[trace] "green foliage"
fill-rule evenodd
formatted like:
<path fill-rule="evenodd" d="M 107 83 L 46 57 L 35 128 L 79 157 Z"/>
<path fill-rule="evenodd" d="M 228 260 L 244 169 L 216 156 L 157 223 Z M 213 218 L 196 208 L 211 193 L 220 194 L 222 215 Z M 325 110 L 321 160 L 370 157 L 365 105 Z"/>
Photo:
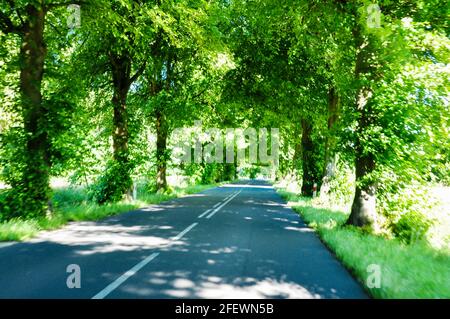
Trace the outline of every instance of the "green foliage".
<path fill-rule="evenodd" d="M 439 202 L 432 193 L 428 186 L 423 186 L 417 183 L 410 185 L 409 180 L 405 175 L 399 176 L 387 171 L 380 178 L 381 184 L 379 188 L 379 203 L 378 210 L 380 214 L 385 219 L 383 227 L 392 232 L 392 234 L 406 243 L 413 243 L 425 239 L 425 235 L 433 224 L 438 222 L 433 211 L 438 208 Z"/>
<path fill-rule="evenodd" d="M 192 163 L 188 164 L 183 164 L 182 172 L 188 179 L 188 184 L 201 184 L 206 185 L 234 179 L 234 164 L 208 163 Z"/>
<path fill-rule="evenodd" d="M 309 226 L 315 229 L 324 242 L 356 277 L 374 298 L 448 298 L 450 294 L 448 273 L 450 260 L 450 255 L 444 252 L 436 251 L 420 242 L 415 245 L 407 245 L 396 239 L 388 239 L 370 234 L 354 227 L 342 226 L 347 219 L 348 214 L 341 211 L 336 211 L 314 204 L 312 200 L 299 197 L 288 192 L 282 191 L 283 197 L 289 197 L 290 205 L 299 213 Z M 379 265 L 381 270 L 381 288 L 367 288 L 368 266 L 373 264 Z"/>
<path fill-rule="evenodd" d="M 392 225 L 392 230 L 395 236 L 401 240 L 408 244 L 413 243 L 420 240 L 423 240 L 430 227 L 432 226 L 433 222 L 427 218 L 427 216 L 420 212 L 413 211 L 409 211 L 401 216 L 397 222 Z"/>
<path fill-rule="evenodd" d="M 90 203 L 86 205 L 73 206 L 63 209 L 61 214 L 64 221 L 81 221 L 90 220 L 94 221 L 102 219 L 110 216 L 129 211 L 135 209 L 139 207 L 139 205 L 131 203 L 112 203 L 104 205 L 98 205 Z M 52 220 L 48 220 L 40 223 L 46 226 L 45 228 L 55 228 L 55 224 L 52 225 Z M 57 227 L 61 227 L 60 223 Z"/>
<path fill-rule="evenodd" d="M 78 187 L 70 187 L 68 188 L 63 188 L 55 190 L 53 195 L 52 202 L 54 203 L 55 207 L 72 206 L 80 205 L 88 201 L 88 192 L 84 188 Z"/>
<path fill-rule="evenodd" d="M 260 167 L 258 166 L 253 166 L 249 168 L 249 170 L 248 175 L 250 179 L 255 179 L 257 176 L 261 171 Z"/>
<path fill-rule="evenodd" d="M 117 202 L 123 199 L 124 194 L 130 190 L 133 182 L 130 176 L 130 172 L 131 168 L 130 164 L 126 165 L 119 161 L 110 161 L 104 173 L 90 189 L 90 198 L 99 204 L 104 204 L 108 202 Z"/>
<path fill-rule="evenodd" d="M 0 195 L 0 220 L 23 219 L 25 229 L 33 228 L 25 220 L 44 220 L 57 226 L 61 217 L 55 212 L 66 207 L 100 204 L 105 208 L 88 208 L 88 216 L 108 215 L 109 203 L 119 203 L 131 189 L 132 179 L 147 178 L 147 190 L 140 194 L 149 201 L 175 196 L 179 190 L 168 188 L 156 196 L 156 166 L 167 168 L 167 176 L 184 176 L 183 182 L 208 184 L 234 179 L 238 171 L 255 178 L 258 168 L 243 165 L 203 163 L 175 164 L 170 148 L 178 139 L 170 134 L 176 128 L 190 125 L 199 120 L 211 127 L 227 128 L 236 127 L 279 127 L 281 132 L 280 167 L 270 168 L 281 179 L 293 173 L 292 183 L 311 186 L 314 182 L 321 184 L 326 160 L 338 153 L 340 157 L 326 203 L 343 207 L 350 203 L 356 186 L 377 185 L 377 212 L 385 218 L 383 226 L 405 242 L 424 237 L 431 224 L 432 200 L 411 187 L 426 186 L 437 182 L 448 184 L 450 180 L 449 73 L 450 44 L 446 6 L 440 1 L 380 1 L 382 23 L 378 29 L 367 25 L 369 1 L 314 1 L 298 0 L 222 1 L 188 0 L 173 1 L 91 0 L 82 5 L 82 22 L 80 28 L 66 29 L 67 9 L 55 0 L 48 0 L 38 7 L 35 1 L 9 1 L 0 3 L 0 177 L 6 188 Z M 31 20 L 35 9 L 46 13 L 41 59 L 24 59 L 22 50 L 25 33 L 18 31 Z M 33 94 L 24 92 L 22 71 L 31 65 L 25 61 L 40 62 L 45 66 L 42 77 L 26 84 L 40 89 Z M 69 176 L 73 184 L 90 186 L 89 194 L 75 190 L 52 193 L 49 183 L 51 176 Z M 353 179 L 354 162 L 371 157 L 374 168 Z M 330 92 L 334 92 L 339 99 L 334 110 L 330 110 Z M 155 134 L 164 140 L 156 152 Z M 27 104 L 31 95 L 37 96 L 34 108 Z"/>
<path fill-rule="evenodd" d="M 87 190 L 80 188 L 65 188 L 54 190 L 53 200 L 55 207 L 54 213 L 46 217 L 32 218 L 12 218 L 5 220 L 0 217 L 0 241 L 19 241 L 28 239 L 37 235 L 40 231 L 60 228 L 68 222 L 73 221 L 99 220 L 110 216 L 153 204 L 157 204 L 177 197 L 200 192 L 215 186 L 211 185 L 191 185 L 184 187 L 175 187 L 171 194 L 167 194 L 149 193 L 144 186 L 138 189 L 138 194 L 137 201 L 133 202 L 126 202 L 110 203 L 99 205 L 89 200 Z M 0 191 L 0 204 L 4 203 L 6 192 Z"/>
<path fill-rule="evenodd" d="M 336 165 L 335 172 L 334 176 L 330 179 L 329 184 L 329 192 L 327 200 L 328 204 L 331 204 L 331 206 L 341 207 L 342 208 L 348 206 L 348 204 L 352 202 L 354 195 L 354 191 L 355 179 L 353 170 L 349 166 L 345 161 L 338 160 Z"/>
<path fill-rule="evenodd" d="M 224 171 L 224 165 L 222 164 L 212 163 L 208 163 L 203 165 L 203 168 L 200 183 L 205 185 L 219 182 L 225 180 Z"/>
<path fill-rule="evenodd" d="M 39 231 L 39 224 L 36 220 L 32 219 L 27 220 L 19 219 L 11 219 L 5 222 L 0 222 L 0 241 L 18 241 L 27 239 L 32 237 L 36 235 Z"/>

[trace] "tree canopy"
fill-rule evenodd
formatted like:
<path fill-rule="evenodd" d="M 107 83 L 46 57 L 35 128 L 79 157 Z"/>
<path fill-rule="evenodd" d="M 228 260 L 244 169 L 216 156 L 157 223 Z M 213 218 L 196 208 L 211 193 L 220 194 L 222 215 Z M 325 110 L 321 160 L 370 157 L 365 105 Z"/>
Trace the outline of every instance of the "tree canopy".
<path fill-rule="evenodd" d="M 194 182 L 207 182 L 233 179 L 249 171 L 264 171 L 267 177 L 278 179 L 295 176 L 305 197 L 319 192 L 323 197 L 341 188 L 350 188 L 354 197 L 348 224 L 375 229 L 379 228 L 393 194 L 410 185 L 435 182 L 448 183 L 450 179 L 449 88 L 450 43 L 446 1 L 373 1 L 212 0 L 145 1 L 137 0 L 94 0 L 72 1 L 46 0 L 11 0 L 0 3 L 0 168 L 7 195 L 0 203 L 0 219 L 19 217 L 41 217 L 52 213 L 50 177 L 67 176 L 73 183 L 88 186 L 93 201 L 101 204 L 119 201 L 131 196 L 133 180 L 144 177 L 151 191 L 170 192 L 167 176 L 182 175 Z M 198 121 L 207 129 L 280 128 L 279 165 L 206 162 L 179 163 L 174 159 L 173 146 L 181 137 L 172 134 L 177 128 L 194 126 Z M 336 185 L 333 181 L 344 167 L 354 172 L 355 185 Z M 199 142 L 203 148 L 208 139 Z"/>

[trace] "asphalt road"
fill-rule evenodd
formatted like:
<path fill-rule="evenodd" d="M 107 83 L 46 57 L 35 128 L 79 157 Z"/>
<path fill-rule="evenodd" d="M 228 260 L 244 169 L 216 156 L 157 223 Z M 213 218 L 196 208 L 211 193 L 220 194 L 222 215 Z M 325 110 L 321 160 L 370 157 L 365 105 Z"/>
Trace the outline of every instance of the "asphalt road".
<path fill-rule="evenodd" d="M 368 298 L 360 286 L 324 246 L 313 231 L 304 225 L 298 215 L 291 210 L 268 183 L 261 181 L 242 181 L 116 216 L 97 222 L 78 222 L 56 231 L 42 233 L 38 238 L 22 243 L 0 244 L 0 298 L 252 298 Z M 67 279 L 72 273 L 67 273 L 67 267 L 72 264 L 79 265 L 81 288 L 68 288 Z"/>

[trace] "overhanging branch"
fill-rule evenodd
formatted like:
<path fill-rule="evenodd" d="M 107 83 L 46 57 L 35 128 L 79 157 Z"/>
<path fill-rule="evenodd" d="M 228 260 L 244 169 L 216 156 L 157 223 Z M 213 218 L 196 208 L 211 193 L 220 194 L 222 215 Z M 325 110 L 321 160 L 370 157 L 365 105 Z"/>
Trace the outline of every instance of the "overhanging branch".
<path fill-rule="evenodd" d="M 146 59 L 143 64 L 130 79 L 129 81 L 130 85 L 137 80 L 137 79 L 144 71 L 146 67 L 147 61 Z"/>
<path fill-rule="evenodd" d="M 1 10 L 0 12 L 0 30 L 3 32 L 7 34 L 10 33 L 20 33 L 22 28 L 22 26 L 15 26 L 11 19 L 4 13 Z"/>

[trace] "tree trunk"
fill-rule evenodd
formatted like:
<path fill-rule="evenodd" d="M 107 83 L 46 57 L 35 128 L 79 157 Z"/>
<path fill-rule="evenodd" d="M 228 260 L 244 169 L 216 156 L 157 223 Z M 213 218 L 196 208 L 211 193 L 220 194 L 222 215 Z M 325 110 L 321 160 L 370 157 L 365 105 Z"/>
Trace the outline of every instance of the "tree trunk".
<path fill-rule="evenodd" d="M 25 194 L 23 202 L 24 208 L 30 215 L 39 216 L 44 216 L 51 206 L 50 201 L 51 188 L 49 184 L 50 164 L 49 138 L 47 132 L 47 111 L 43 105 L 41 91 L 41 85 L 43 77 L 46 48 L 43 37 L 45 18 L 45 12 L 44 8 L 32 5 L 28 5 L 26 9 L 28 19 L 24 26 L 24 30 L 20 52 L 20 89 L 22 104 L 22 112 L 24 123 L 24 129 L 26 137 L 26 161 L 22 177 L 21 191 Z"/>
<path fill-rule="evenodd" d="M 338 110 L 339 98 L 337 93 L 333 87 L 331 87 L 328 94 L 328 130 L 326 139 L 325 144 L 325 162 L 323 174 L 322 184 L 320 190 L 320 196 L 325 196 L 328 194 L 330 186 L 329 184 L 335 173 L 336 159 L 335 149 L 336 139 L 334 135 L 334 126 L 337 121 L 338 117 Z"/>
<path fill-rule="evenodd" d="M 156 142 L 156 159 L 157 163 L 156 186 L 157 192 L 162 192 L 166 191 L 168 187 L 167 180 L 167 141 L 169 133 L 169 129 L 165 113 L 164 112 L 164 104 L 160 105 L 157 105 L 155 110 L 156 128 L 157 141 Z M 161 71 L 162 75 L 163 66 L 165 65 L 165 78 L 161 77 L 158 82 L 158 76 L 155 76 L 151 84 L 150 89 L 151 96 L 155 96 L 164 89 L 168 92 L 170 92 L 172 83 L 171 84 L 172 79 L 173 65 L 171 57 L 169 53 L 165 59 L 160 60 L 159 68 L 155 68 Z M 155 52 L 159 52 L 157 49 Z"/>
<path fill-rule="evenodd" d="M 163 192 L 168 188 L 166 175 L 167 171 L 167 148 L 168 128 L 167 123 L 163 109 L 163 105 L 157 105 L 154 114 L 156 125 L 156 161 L 157 165 L 156 180 L 156 188 L 157 192 Z M 157 96 L 163 89 L 161 80 L 159 80 L 157 75 L 154 75 L 150 82 L 149 90 L 151 98 Z M 161 69 L 161 63 L 160 68 L 156 68 L 157 70 Z"/>
<path fill-rule="evenodd" d="M 371 99 L 373 92 L 370 85 L 364 84 L 368 82 L 365 78 L 369 76 L 374 77 L 376 71 L 370 63 L 370 59 L 373 59 L 374 51 L 370 39 L 363 38 L 359 25 L 357 25 L 353 32 L 356 46 L 358 49 L 356 58 L 355 73 L 355 77 L 358 82 L 359 87 L 356 95 L 355 104 L 355 108 L 358 115 L 358 119 L 357 138 L 355 148 L 356 190 L 351 212 L 347 224 L 360 227 L 367 226 L 375 230 L 378 229 L 376 209 L 376 183 L 372 175 L 376 167 L 375 157 L 373 153 L 364 149 L 362 138 L 370 127 L 372 123 L 374 116 L 371 103 Z"/>
<path fill-rule="evenodd" d="M 313 196 L 314 175 L 314 171 L 315 167 L 313 152 L 314 154 L 314 146 L 313 141 L 311 136 L 312 130 L 312 123 L 305 119 L 301 119 L 302 131 L 302 137 L 301 141 L 302 151 L 302 171 L 303 169 L 302 178 L 302 186 L 301 191 L 302 195 L 307 196 Z"/>
<path fill-rule="evenodd" d="M 103 187 L 97 199 L 98 203 L 112 202 L 121 200 L 126 193 L 128 199 L 131 199 L 133 181 L 131 177 L 132 166 L 129 157 L 129 152 L 128 148 L 129 136 L 128 128 L 127 97 L 131 84 L 141 75 L 146 65 L 145 61 L 140 69 L 131 77 L 132 59 L 129 52 L 125 50 L 119 53 L 113 51 L 109 52 L 109 60 L 112 74 L 113 90 L 112 104 L 113 108 L 113 130 L 112 134 L 113 140 L 113 162 L 109 163 L 105 172 L 106 183 L 102 183 Z"/>
<path fill-rule="evenodd" d="M 355 162 L 356 170 L 356 179 L 357 183 L 354 200 L 352 206 L 351 213 L 347 222 L 347 224 L 361 227 L 363 226 L 367 226 L 377 229 L 376 200 L 376 183 L 365 183 L 361 185 L 357 184 L 375 169 L 375 160 L 371 155 L 367 156 L 357 157 Z"/>
<path fill-rule="evenodd" d="M 112 100 L 113 110 L 113 155 L 115 160 L 127 165 L 128 161 L 128 140 L 129 136 L 128 131 L 128 117 L 126 105 L 126 101 L 130 85 L 129 81 L 131 65 L 131 60 L 125 56 L 110 56 L 111 61 L 113 80 L 113 86 L 114 92 Z"/>
<path fill-rule="evenodd" d="M 301 166 L 301 165 L 302 145 L 301 140 L 296 140 L 295 143 L 294 148 L 294 152 L 292 160 L 292 165 L 290 168 L 295 176 L 299 170 L 300 172 Z M 298 129 L 295 130 L 294 136 L 300 136 L 301 134 L 301 127 L 300 130 Z"/>
<path fill-rule="evenodd" d="M 347 224 L 361 227 L 368 226 L 375 230 L 378 228 L 376 210 L 376 195 L 377 187 L 372 175 L 375 169 L 375 156 L 370 152 L 364 152 L 363 146 L 360 139 L 363 132 L 368 129 L 370 124 L 371 112 L 371 108 L 368 102 L 371 95 L 371 90 L 366 88 L 361 88 L 357 98 L 357 109 L 359 110 L 358 129 L 358 139 L 356 142 L 355 167 L 356 173 L 356 183 L 355 196 L 353 201 L 352 208 Z"/>
<path fill-rule="evenodd" d="M 168 129 L 164 113 L 160 110 L 157 110 L 155 115 L 156 119 L 156 133 L 157 137 L 156 146 L 157 173 L 156 180 L 156 187 L 158 192 L 166 191 L 167 187 L 166 171 L 167 169 L 167 145 Z"/>
<path fill-rule="evenodd" d="M 131 170 L 129 158 L 128 143 L 129 138 L 128 127 L 128 118 L 126 101 L 130 86 L 132 82 L 130 75 L 132 62 L 127 53 L 121 55 L 114 53 L 110 53 L 110 61 L 112 73 L 113 85 L 113 95 L 112 99 L 113 111 L 113 158 L 115 163 L 111 178 L 114 180 L 107 187 L 111 189 L 110 194 L 117 194 L 117 197 L 125 195 L 131 200 L 131 186 L 132 188 Z"/>

